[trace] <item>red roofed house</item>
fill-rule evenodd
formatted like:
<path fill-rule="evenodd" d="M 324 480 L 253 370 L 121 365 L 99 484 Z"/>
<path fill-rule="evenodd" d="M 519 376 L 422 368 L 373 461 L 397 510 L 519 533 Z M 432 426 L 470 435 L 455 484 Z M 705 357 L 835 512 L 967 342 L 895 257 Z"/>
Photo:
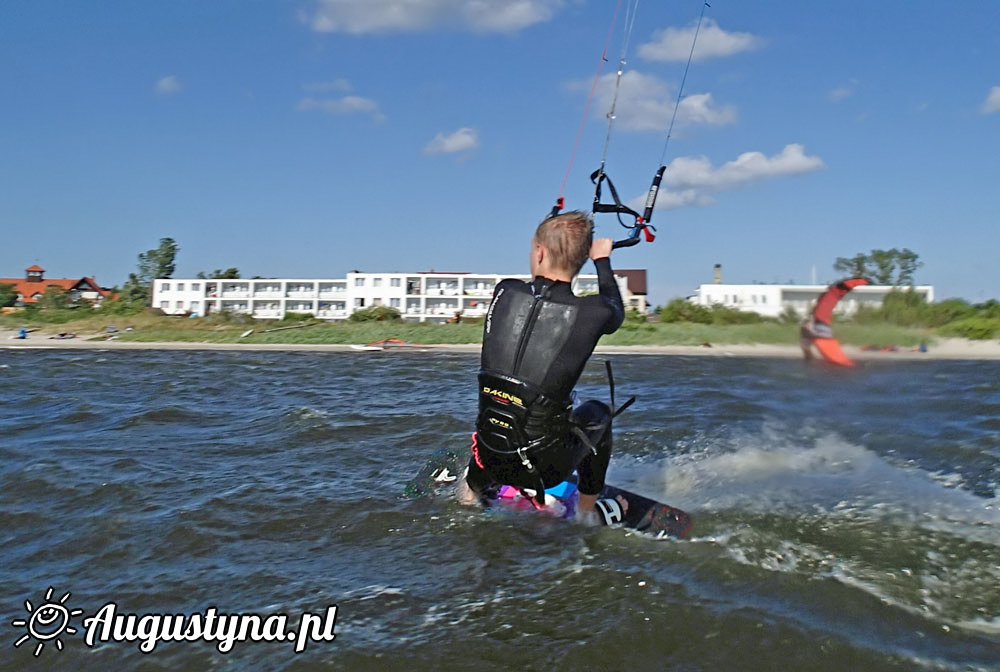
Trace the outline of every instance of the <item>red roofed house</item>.
<path fill-rule="evenodd" d="M 26 276 L 22 278 L 0 278 L 0 284 L 13 284 L 19 296 L 16 305 L 18 307 L 37 303 L 48 287 L 57 287 L 65 290 L 71 302 L 87 301 L 97 306 L 110 294 L 110 290 L 100 287 L 93 277 L 85 277 L 77 279 L 65 278 L 44 278 L 44 269 L 37 265 L 33 265 L 26 269 Z"/>
<path fill-rule="evenodd" d="M 614 275 L 626 278 L 628 288 L 630 295 L 626 300 L 625 309 L 633 308 L 637 310 L 641 313 L 647 313 L 648 308 L 647 299 L 647 274 L 645 269 L 614 269 Z"/>

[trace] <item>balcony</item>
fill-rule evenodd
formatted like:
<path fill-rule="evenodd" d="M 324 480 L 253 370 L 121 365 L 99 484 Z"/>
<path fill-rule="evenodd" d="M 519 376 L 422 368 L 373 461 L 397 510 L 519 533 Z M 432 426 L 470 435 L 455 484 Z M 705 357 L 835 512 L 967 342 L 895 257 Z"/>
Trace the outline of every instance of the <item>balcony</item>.
<path fill-rule="evenodd" d="M 280 319 L 282 315 L 280 310 L 272 309 L 255 309 L 252 315 L 256 318 L 269 319 Z"/>

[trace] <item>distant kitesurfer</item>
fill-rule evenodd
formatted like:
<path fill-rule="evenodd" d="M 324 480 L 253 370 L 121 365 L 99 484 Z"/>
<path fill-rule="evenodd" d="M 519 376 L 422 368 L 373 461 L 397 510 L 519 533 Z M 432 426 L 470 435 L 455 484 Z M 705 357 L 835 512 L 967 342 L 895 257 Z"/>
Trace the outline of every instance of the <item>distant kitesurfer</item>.
<path fill-rule="evenodd" d="M 465 504 L 488 503 L 503 483 L 517 488 L 540 509 L 545 505 L 544 489 L 555 486 L 577 471 L 579 494 L 576 517 L 586 522 L 620 523 L 629 504 L 622 498 L 597 500 L 604 486 L 612 449 L 611 410 L 605 403 L 592 399 L 573 409 L 572 391 L 601 335 L 615 332 L 624 320 L 624 306 L 609 262 L 613 243 L 612 239 L 593 239 L 593 222 L 587 214 L 575 211 L 547 218 L 539 225 L 531 242 L 531 283 L 509 278 L 497 284 L 485 321 L 480 373 L 478 377 L 479 409 L 467 476 L 459 482 L 459 498 Z M 579 297 L 573 294 L 570 283 L 588 257 L 593 260 L 598 273 L 599 295 Z"/>
<path fill-rule="evenodd" d="M 833 338 L 833 327 L 826 323 L 821 321 L 810 315 L 799 326 L 799 345 L 802 346 L 802 354 L 805 355 L 806 361 L 812 359 L 812 350 L 813 342 L 818 338 Z"/>
<path fill-rule="evenodd" d="M 813 358 L 812 347 L 815 338 L 833 338 L 832 326 L 816 319 L 811 314 L 800 324 L 800 345 L 803 351 L 804 358 L 808 361 Z"/>

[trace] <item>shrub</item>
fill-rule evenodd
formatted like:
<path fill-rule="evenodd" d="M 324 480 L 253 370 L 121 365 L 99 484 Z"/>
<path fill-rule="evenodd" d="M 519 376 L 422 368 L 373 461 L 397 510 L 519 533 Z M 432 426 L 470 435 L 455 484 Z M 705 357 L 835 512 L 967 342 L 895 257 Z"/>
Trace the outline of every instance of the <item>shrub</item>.
<path fill-rule="evenodd" d="M 985 302 L 974 306 L 974 307 L 980 316 L 990 318 L 1000 318 L 1000 302 L 995 299 L 990 299 Z"/>
<path fill-rule="evenodd" d="M 703 324 L 710 324 L 713 322 L 712 311 L 707 307 L 695 304 L 681 298 L 677 298 L 672 300 L 665 306 L 661 308 L 659 313 L 661 321 L 669 323 L 678 322 L 691 322 Z"/>
<path fill-rule="evenodd" d="M 980 340 L 989 339 L 1000 336 L 1000 318 L 983 317 L 977 316 L 956 321 L 943 326 L 940 330 L 940 334 Z"/>
<path fill-rule="evenodd" d="M 918 326 L 923 324 L 924 316 L 928 306 L 923 295 L 916 293 L 912 288 L 907 291 L 892 290 L 884 297 L 880 310 L 881 316 L 888 322 L 902 326 Z"/>
<path fill-rule="evenodd" d="M 316 319 L 315 314 L 307 312 L 306 313 L 286 312 L 280 321 L 281 322 L 289 322 L 312 321 Z"/>
<path fill-rule="evenodd" d="M 115 298 L 104 300 L 98 309 L 101 314 L 124 316 L 136 315 L 143 312 L 147 306 L 141 302 L 128 300 L 122 294 Z"/>
<path fill-rule="evenodd" d="M 928 327 L 936 327 L 975 316 L 977 312 L 975 307 L 960 299 L 948 299 L 936 304 L 927 304 L 924 310 L 924 325 Z"/>
<path fill-rule="evenodd" d="M 355 322 L 380 321 L 396 321 L 401 319 L 401 315 L 398 309 L 385 306 L 372 306 L 372 307 L 355 311 L 349 316 L 349 320 Z"/>
<path fill-rule="evenodd" d="M 743 311 L 717 304 L 712 306 L 710 310 L 712 323 L 721 325 L 728 324 L 753 324 L 767 321 L 767 318 L 753 311 Z"/>
<path fill-rule="evenodd" d="M 799 324 L 803 318 L 793 306 L 786 306 L 778 317 L 778 322 L 782 324 Z"/>

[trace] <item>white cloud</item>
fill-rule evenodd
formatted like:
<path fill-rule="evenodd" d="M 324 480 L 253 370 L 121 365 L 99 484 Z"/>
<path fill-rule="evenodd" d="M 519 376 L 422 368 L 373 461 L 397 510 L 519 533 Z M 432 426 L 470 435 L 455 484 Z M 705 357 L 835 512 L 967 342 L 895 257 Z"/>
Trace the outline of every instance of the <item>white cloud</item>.
<path fill-rule="evenodd" d="M 327 82 L 317 82 L 304 84 L 302 89 L 312 92 L 347 92 L 354 89 L 348 80 L 340 78 Z"/>
<path fill-rule="evenodd" d="M 473 128 L 463 127 L 449 134 L 439 133 L 424 148 L 424 153 L 429 154 L 449 154 L 467 151 L 471 150 L 477 147 L 479 143 L 477 133 Z"/>
<path fill-rule="evenodd" d="M 853 91 L 849 88 L 845 87 L 839 87 L 831 91 L 829 95 L 831 100 L 835 102 L 839 102 L 853 95 Z"/>
<path fill-rule="evenodd" d="M 820 157 L 806 155 L 802 144 L 788 144 L 779 154 L 769 157 L 760 152 L 747 152 L 740 155 L 734 160 L 714 168 L 707 157 L 678 157 L 669 164 L 664 175 L 663 186 L 657 197 L 657 209 L 671 209 L 691 205 L 706 205 L 714 202 L 713 193 L 737 188 L 759 180 L 800 175 L 822 169 L 826 166 Z M 630 202 L 631 207 L 642 207 L 645 197 L 639 197 Z"/>
<path fill-rule="evenodd" d="M 715 169 L 707 157 L 679 157 L 669 164 L 663 180 L 670 187 L 697 188 L 706 188 L 717 191 L 736 187 L 756 180 L 801 174 L 815 171 L 824 167 L 823 161 L 818 157 L 806 155 L 802 144 L 789 144 L 779 154 L 769 157 L 760 152 L 747 152 Z"/>
<path fill-rule="evenodd" d="M 623 74 L 616 110 L 615 127 L 624 130 L 666 132 L 674 109 L 676 94 L 667 83 L 654 76 L 632 70 Z M 716 106 L 711 93 L 691 94 L 682 99 L 678 107 L 676 127 L 694 124 L 721 125 L 732 123 L 738 118 L 734 106 Z M 595 113 L 604 117 L 611 106 L 614 94 L 616 74 L 612 73 L 600 77 L 595 98 Z M 575 84 L 572 88 L 584 88 L 584 84 Z"/>
<path fill-rule="evenodd" d="M 699 61 L 715 58 L 724 57 L 759 48 L 764 45 L 764 40 L 749 33 L 728 32 L 720 28 L 713 19 L 705 19 L 699 32 L 692 60 Z M 685 29 L 672 27 L 654 32 L 651 42 L 639 46 L 638 55 L 642 58 L 654 61 L 671 61 L 686 62 L 689 56 L 696 26 L 695 22 Z"/>
<path fill-rule="evenodd" d="M 549 21 L 566 0 L 317 0 L 315 10 L 303 17 L 316 32 L 340 32 L 356 34 L 379 32 L 408 32 L 434 29 L 441 27 L 460 27 L 485 32 L 512 32 L 543 21 Z"/>
<path fill-rule="evenodd" d="M 178 78 L 176 75 L 167 75 L 158 80 L 154 88 L 155 92 L 162 95 L 168 95 L 176 93 L 180 91 L 182 87 Z"/>
<path fill-rule="evenodd" d="M 359 96 L 350 95 L 339 98 L 320 99 L 309 97 L 301 99 L 296 108 L 303 111 L 318 110 L 331 114 L 342 115 L 368 113 L 377 121 L 385 121 L 385 115 L 380 112 L 378 105 L 374 100 Z"/>
<path fill-rule="evenodd" d="M 981 110 L 983 114 L 991 114 L 1000 110 L 1000 86 L 994 86 L 991 90 L 982 106 Z"/>

